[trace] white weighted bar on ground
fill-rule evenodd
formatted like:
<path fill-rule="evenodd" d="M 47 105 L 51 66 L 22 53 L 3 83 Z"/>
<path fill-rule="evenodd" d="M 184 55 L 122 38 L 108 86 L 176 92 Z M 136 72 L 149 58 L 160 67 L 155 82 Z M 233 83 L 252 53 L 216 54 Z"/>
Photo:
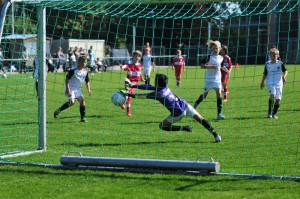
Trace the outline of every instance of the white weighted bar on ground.
<path fill-rule="evenodd" d="M 93 157 L 85 156 L 87 157 L 79 156 L 61 156 L 61 164 L 71 166 L 69 165 L 84 166 L 92 166 L 115 167 L 135 168 L 154 169 L 160 169 L 175 170 L 198 171 L 214 172 L 216 173 L 220 171 L 220 163 L 212 161 L 213 162 L 191 161 L 168 160 L 148 159 L 122 158 L 97 157 Z"/>

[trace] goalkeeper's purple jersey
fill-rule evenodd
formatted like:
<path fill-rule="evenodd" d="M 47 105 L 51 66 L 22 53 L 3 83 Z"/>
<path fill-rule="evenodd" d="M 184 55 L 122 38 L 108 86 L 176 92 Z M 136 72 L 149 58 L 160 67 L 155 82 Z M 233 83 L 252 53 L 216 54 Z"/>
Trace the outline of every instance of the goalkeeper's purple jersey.
<path fill-rule="evenodd" d="M 188 103 L 184 100 L 173 94 L 169 88 L 167 87 L 161 88 L 157 88 L 154 86 L 148 85 L 150 86 L 144 85 L 138 85 L 137 89 L 148 90 L 153 90 L 155 91 L 147 94 L 146 93 L 146 98 L 153 99 L 157 100 L 169 110 L 172 116 L 176 117 L 182 115 L 183 112 L 187 109 L 188 105 Z"/>

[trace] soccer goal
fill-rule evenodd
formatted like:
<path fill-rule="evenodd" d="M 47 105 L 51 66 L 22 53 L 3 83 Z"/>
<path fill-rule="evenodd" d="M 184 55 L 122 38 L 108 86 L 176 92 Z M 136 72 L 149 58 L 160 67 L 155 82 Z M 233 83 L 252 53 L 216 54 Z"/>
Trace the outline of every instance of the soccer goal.
<path fill-rule="evenodd" d="M 1 74 L 5 73 L 0 80 L 0 162 L 29 164 L 60 165 L 62 156 L 65 164 L 74 157 L 65 154 L 79 153 L 88 159 L 75 158 L 76 164 L 92 160 L 87 164 L 95 166 L 95 157 L 116 162 L 127 165 L 136 165 L 130 160 L 155 160 L 155 168 L 176 162 L 202 162 L 213 158 L 217 164 L 209 164 L 221 174 L 289 178 L 300 178 L 299 160 L 300 142 L 299 136 L 300 100 L 300 31 L 300 3 L 296 0 L 249 0 L 239 2 L 180 0 L 118 0 L 114 1 L 98 0 L 47 1 L 39 0 L 9 0 L 2 6 L 0 25 L 1 52 L 0 56 Z M 199 66 L 210 52 L 206 45 L 208 40 L 217 40 L 228 47 L 228 54 L 231 58 L 232 68 L 228 85 L 228 102 L 222 102 L 222 112 L 225 116 L 224 120 L 217 120 L 217 101 L 215 92 L 211 90 L 208 96 L 197 106 L 197 111 L 209 121 L 222 138 L 221 143 L 215 143 L 214 137 L 199 123 L 188 117 L 181 120 L 178 125 L 189 125 L 193 127 L 192 132 L 180 131 L 162 131 L 158 125 L 171 113 L 157 101 L 149 99 L 131 99 L 131 117 L 126 116 L 126 110 L 111 103 L 111 95 L 124 87 L 124 79 L 127 75 L 127 71 L 120 70 L 120 66 L 132 61 L 132 53 L 136 50 L 143 52 L 145 48 L 149 49 L 155 65 L 155 71 L 151 71 L 149 83 L 154 84 L 155 73 L 162 73 L 169 77 L 168 86 L 174 94 L 184 99 L 192 106 L 204 90 L 205 70 Z M 287 83 L 283 88 L 282 100 L 277 114 L 278 119 L 268 118 L 269 92 L 267 88 L 259 89 L 269 51 L 274 46 L 279 50 L 280 60 L 288 69 Z M 81 122 L 82 109 L 77 101 L 71 106 L 55 115 L 55 111 L 68 101 L 64 91 L 66 74 L 75 67 L 79 56 L 86 56 L 88 60 L 86 65 L 92 92 L 90 97 L 84 85 L 81 89 L 85 100 L 85 122 Z M 180 88 L 177 84 L 172 62 L 177 50 L 181 50 L 185 63 L 185 69 L 182 73 Z M 35 74 L 34 60 L 36 56 L 40 67 Z M 148 91 L 136 90 L 135 93 L 147 93 Z"/>

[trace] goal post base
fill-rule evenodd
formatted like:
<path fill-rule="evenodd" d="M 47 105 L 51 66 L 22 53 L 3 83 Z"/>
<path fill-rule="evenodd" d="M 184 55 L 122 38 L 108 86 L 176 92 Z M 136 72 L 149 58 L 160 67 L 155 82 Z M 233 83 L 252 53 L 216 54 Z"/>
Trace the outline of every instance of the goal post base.
<path fill-rule="evenodd" d="M 98 157 L 93 157 L 85 156 L 87 157 L 79 156 L 62 156 L 60 160 L 62 165 L 67 166 L 93 166 L 121 168 L 128 168 L 151 169 L 165 170 L 190 171 L 195 171 L 203 173 L 218 173 L 220 170 L 220 164 L 217 162 L 192 161 L 167 160 L 149 159 L 124 158 L 120 158 Z"/>

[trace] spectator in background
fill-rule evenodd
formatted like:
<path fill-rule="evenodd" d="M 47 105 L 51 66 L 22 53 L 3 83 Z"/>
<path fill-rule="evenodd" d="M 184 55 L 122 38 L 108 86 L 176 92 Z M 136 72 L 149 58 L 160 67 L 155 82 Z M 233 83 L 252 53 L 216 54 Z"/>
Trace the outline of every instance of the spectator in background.
<path fill-rule="evenodd" d="M 152 50 L 152 48 L 150 46 L 149 42 L 147 42 L 144 47 L 145 49 L 146 47 L 149 51 L 150 54 Z"/>
<path fill-rule="evenodd" d="M 58 50 L 57 54 L 58 62 L 58 72 L 62 72 L 66 70 L 63 69 L 65 69 L 65 65 L 66 61 L 65 60 L 65 56 L 62 50 L 62 47 L 59 47 Z"/>
<path fill-rule="evenodd" d="M 91 53 L 92 53 L 94 58 L 96 58 L 96 53 L 94 49 L 93 50 L 93 45 L 90 46 Z"/>
<path fill-rule="evenodd" d="M 103 60 L 98 57 L 97 60 L 96 65 L 98 72 L 101 72 L 101 68 L 103 67 L 103 72 L 106 72 L 107 70 L 108 64 L 106 64 Z"/>
<path fill-rule="evenodd" d="M 81 47 L 79 49 L 79 55 L 82 56 L 86 56 L 86 54 L 85 50 Z"/>
<path fill-rule="evenodd" d="M 22 70 L 26 75 L 27 69 L 27 60 L 32 57 L 30 57 L 26 47 L 24 45 L 22 53 L 22 59 L 23 59 L 21 64 Z"/>
<path fill-rule="evenodd" d="M 73 51 L 72 47 L 70 47 L 67 53 L 68 57 L 69 65 L 70 68 L 72 68 L 72 62 L 71 57 L 73 53 Z"/>
<path fill-rule="evenodd" d="M 76 67 L 77 60 L 76 53 L 77 53 L 75 49 L 72 53 L 71 58 L 70 56 L 71 64 L 71 69 L 75 69 Z"/>
<path fill-rule="evenodd" d="M 95 59 L 94 54 L 93 54 L 91 49 L 89 49 L 88 52 L 89 59 L 89 63 L 88 68 L 90 68 L 90 70 L 92 73 L 93 76 L 96 70 L 95 61 Z"/>

